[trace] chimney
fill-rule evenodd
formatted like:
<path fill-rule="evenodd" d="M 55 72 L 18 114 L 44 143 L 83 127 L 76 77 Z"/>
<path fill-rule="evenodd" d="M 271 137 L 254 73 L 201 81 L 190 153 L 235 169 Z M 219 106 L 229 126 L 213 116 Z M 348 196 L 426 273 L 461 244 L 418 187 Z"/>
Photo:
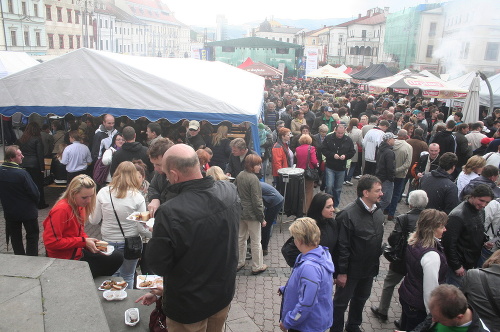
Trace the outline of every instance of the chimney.
<path fill-rule="evenodd" d="M 361 18 L 361 13 L 359 13 L 358 16 L 358 18 Z"/>
<path fill-rule="evenodd" d="M 372 9 L 368 10 L 367 11 L 367 16 L 369 17 L 373 16 L 371 15 L 372 13 Z"/>

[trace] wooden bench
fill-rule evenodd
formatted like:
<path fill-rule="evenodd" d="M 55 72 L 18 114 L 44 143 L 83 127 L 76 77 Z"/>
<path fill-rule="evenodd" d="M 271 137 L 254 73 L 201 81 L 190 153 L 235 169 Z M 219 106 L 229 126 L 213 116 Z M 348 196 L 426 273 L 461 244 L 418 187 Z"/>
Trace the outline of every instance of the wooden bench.
<path fill-rule="evenodd" d="M 51 158 L 44 158 L 44 163 L 45 167 L 44 172 L 45 170 L 45 177 L 46 177 L 50 176 L 50 172 L 51 168 L 52 160 Z M 47 187 L 62 188 L 66 188 L 67 185 L 65 184 L 59 184 L 54 182 L 46 186 Z"/>

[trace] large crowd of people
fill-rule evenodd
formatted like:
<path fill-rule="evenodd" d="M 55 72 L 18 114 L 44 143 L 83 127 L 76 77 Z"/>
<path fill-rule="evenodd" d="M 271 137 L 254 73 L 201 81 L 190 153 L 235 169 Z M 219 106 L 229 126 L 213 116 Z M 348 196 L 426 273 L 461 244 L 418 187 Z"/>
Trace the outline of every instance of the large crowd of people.
<path fill-rule="evenodd" d="M 218 331 L 222 328 L 234 293 L 236 275 L 251 258 L 251 274 L 258 275 L 269 269 L 266 263 L 273 224 L 285 205 L 282 168 L 303 168 L 304 189 L 293 214 L 299 218 L 289 226 L 295 248 L 290 281 L 278 291 L 284 297 L 279 326 L 284 331 L 361 331 L 363 314 L 384 250 L 399 251 L 390 265 L 379 304 L 371 307 L 372 314 L 385 322 L 394 290 L 398 283 L 402 315 L 393 322 L 399 329 L 409 331 L 480 331 L 485 325 L 492 331 L 500 327 L 499 316 L 500 248 L 500 189 L 497 185 L 500 160 L 500 109 L 470 125 L 462 122 L 463 114 L 435 101 L 416 96 L 370 95 L 349 84 L 328 84 L 322 81 L 298 81 L 291 83 L 270 83 L 264 93 L 264 108 L 258 128 L 259 137 L 252 137 L 250 125 L 216 124 L 192 119 L 173 124 L 165 120 L 151 122 L 144 118 L 133 121 L 125 117 L 116 119 L 111 115 L 53 120 L 33 116 L 16 143 L 7 147 L 4 162 L 0 169 L 0 197 L 5 215 L 7 234 L 15 254 L 38 255 L 38 209 L 47 208 L 43 186 L 52 181 L 68 185 L 43 222 L 43 240 L 48 257 L 87 261 L 93 276 L 121 276 L 133 289 L 135 271 L 169 277 L 161 300 L 169 331 L 184 331 L 183 326 L 195 324 Z M 96 244 L 99 240 L 85 235 L 85 223 L 100 224 L 102 239 L 115 248 L 109 256 L 101 253 Z M 147 212 L 156 219 L 154 227 L 126 219 L 132 212 Z M 342 199 L 344 188 L 356 186 L 356 201 L 345 204 Z M 142 255 L 132 256 L 128 248 L 135 237 L 142 243 Z M 394 229 L 388 239 L 384 238 L 384 224 L 394 220 Z M 147 294 L 140 299 L 145 305 L 155 303 L 156 295 Z M 45 170 L 44 158 L 53 160 L 49 177 Z M 400 201 L 409 205 L 407 211 L 397 211 Z M 22 225 L 26 231 L 26 250 L 22 238 Z M 385 239 L 390 247 L 383 249 Z"/>

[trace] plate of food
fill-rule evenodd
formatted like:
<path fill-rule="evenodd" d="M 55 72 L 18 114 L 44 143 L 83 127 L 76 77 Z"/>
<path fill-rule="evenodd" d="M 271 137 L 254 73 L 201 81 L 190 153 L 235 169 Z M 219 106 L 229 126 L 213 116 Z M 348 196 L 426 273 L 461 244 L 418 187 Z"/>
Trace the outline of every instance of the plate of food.
<path fill-rule="evenodd" d="M 116 300 L 120 301 L 126 298 L 127 296 L 127 292 L 124 290 L 116 290 L 118 291 L 111 290 L 107 290 L 103 292 L 103 296 L 106 300 L 111 301 L 116 301 Z"/>
<path fill-rule="evenodd" d="M 114 291 L 119 291 L 125 289 L 128 285 L 128 283 L 124 281 L 106 280 L 105 280 L 98 289 L 98 290 L 103 291 L 109 290 Z"/>
<path fill-rule="evenodd" d="M 136 221 L 146 222 L 150 219 L 150 215 L 149 211 L 144 211 L 146 212 L 134 212 L 131 214 L 126 218 L 127 220 Z"/>
<path fill-rule="evenodd" d="M 104 241 L 100 240 L 102 241 L 97 241 L 95 244 L 97 249 L 103 254 L 108 256 L 112 254 L 114 250 L 114 246 L 110 245 L 105 241 Z"/>
<path fill-rule="evenodd" d="M 163 285 L 163 277 L 156 275 L 138 275 L 136 285 L 137 285 L 137 289 L 153 289 Z"/>

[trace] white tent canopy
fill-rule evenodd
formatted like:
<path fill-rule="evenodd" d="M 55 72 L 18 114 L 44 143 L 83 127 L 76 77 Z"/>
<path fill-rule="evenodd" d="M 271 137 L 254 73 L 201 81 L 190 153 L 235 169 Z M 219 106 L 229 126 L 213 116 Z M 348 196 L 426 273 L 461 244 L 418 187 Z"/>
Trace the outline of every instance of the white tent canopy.
<path fill-rule="evenodd" d="M 0 78 L 4 77 L 25 69 L 39 64 L 39 62 L 29 56 L 26 52 L 22 52 L 0 51 Z"/>
<path fill-rule="evenodd" d="M 493 94 L 493 107 L 500 107 L 500 73 L 488 78 L 488 80 L 491 86 Z M 485 82 L 486 81 L 481 81 L 479 98 L 480 100 L 480 105 L 490 106 L 490 97 L 489 90 Z"/>
<path fill-rule="evenodd" d="M 210 62 L 192 59 L 177 59 L 138 57 L 84 49 L 80 49 L 75 51 L 1 79 L 0 84 L 0 114 L 10 116 L 17 112 L 27 115 L 37 113 L 43 116 L 52 113 L 58 115 L 72 114 L 78 116 L 88 113 L 95 116 L 107 113 L 117 116 L 125 115 L 133 119 L 144 116 L 153 121 L 164 117 L 173 123 L 183 119 L 207 120 L 213 123 L 219 123 L 225 120 L 237 123 L 248 121 L 256 126 L 262 103 L 264 83 L 263 78 L 219 62 Z"/>
<path fill-rule="evenodd" d="M 476 73 L 475 70 L 464 75 L 454 79 L 447 81 L 452 84 L 453 84 L 462 88 L 468 89 L 469 88 L 474 77 L 476 77 Z"/>

